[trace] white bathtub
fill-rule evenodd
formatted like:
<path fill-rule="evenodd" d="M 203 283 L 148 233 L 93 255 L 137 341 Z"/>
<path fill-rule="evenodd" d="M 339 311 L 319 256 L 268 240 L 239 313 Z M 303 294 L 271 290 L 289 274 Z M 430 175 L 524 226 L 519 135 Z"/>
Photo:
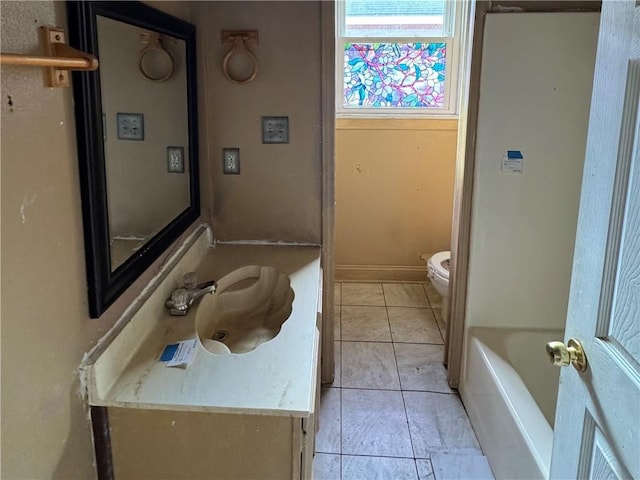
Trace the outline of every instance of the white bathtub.
<path fill-rule="evenodd" d="M 548 479 L 553 437 L 553 425 L 560 370 L 549 363 L 545 349 L 546 342 L 563 338 L 563 330 L 536 330 L 493 328 L 471 328 L 468 334 L 466 360 L 460 392 L 479 441 L 497 479 Z"/>

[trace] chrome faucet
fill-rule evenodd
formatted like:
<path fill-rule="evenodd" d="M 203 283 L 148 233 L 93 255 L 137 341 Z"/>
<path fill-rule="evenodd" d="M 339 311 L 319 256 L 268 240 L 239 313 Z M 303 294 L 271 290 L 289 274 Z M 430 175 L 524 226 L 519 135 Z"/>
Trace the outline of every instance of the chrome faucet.
<path fill-rule="evenodd" d="M 170 310 L 170 315 L 177 316 L 182 316 L 187 315 L 189 309 L 197 299 L 208 293 L 215 293 L 217 286 L 216 281 L 211 281 L 198 284 L 195 272 L 189 272 L 183 276 L 183 286 L 173 291 L 170 298 L 165 303 L 165 307 Z"/>

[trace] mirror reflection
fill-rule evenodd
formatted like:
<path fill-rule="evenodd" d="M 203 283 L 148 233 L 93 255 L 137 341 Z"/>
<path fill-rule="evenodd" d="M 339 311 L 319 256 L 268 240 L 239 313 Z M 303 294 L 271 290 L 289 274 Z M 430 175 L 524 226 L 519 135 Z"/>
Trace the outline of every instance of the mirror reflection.
<path fill-rule="evenodd" d="M 184 40 L 97 15 L 97 32 L 99 48 L 104 152 L 108 211 L 108 222 L 111 271 L 115 270 L 157 233 L 190 206 L 188 106 L 187 101 L 186 44 Z"/>

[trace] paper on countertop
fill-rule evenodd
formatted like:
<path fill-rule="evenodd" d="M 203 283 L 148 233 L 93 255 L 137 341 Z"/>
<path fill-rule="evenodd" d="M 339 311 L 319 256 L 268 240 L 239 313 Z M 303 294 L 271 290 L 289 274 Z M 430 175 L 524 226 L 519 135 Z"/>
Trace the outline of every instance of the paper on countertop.
<path fill-rule="evenodd" d="M 167 345 L 163 351 L 160 358 L 159 362 L 166 362 L 166 367 L 170 367 L 187 368 L 189 364 L 193 361 L 196 349 L 196 345 L 197 339 L 188 339 L 190 340 L 181 341 L 176 344 Z"/>

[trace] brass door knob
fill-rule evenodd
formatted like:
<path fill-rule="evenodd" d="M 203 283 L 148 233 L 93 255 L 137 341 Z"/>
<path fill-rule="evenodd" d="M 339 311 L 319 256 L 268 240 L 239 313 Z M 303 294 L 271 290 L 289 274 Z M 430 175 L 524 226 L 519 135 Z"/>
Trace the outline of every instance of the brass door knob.
<path fill-rule="evenodd" d="M 549 357 L 550 362 L 557 366 L 563 367 L 572 364 L 578 371 L 583 372 L 587 369 L 587 359 L 581 344 L 575 337 L 568 340 L 566 347 L 563 342 L 553 341 L 546 344 L 546 351 Z"/>

